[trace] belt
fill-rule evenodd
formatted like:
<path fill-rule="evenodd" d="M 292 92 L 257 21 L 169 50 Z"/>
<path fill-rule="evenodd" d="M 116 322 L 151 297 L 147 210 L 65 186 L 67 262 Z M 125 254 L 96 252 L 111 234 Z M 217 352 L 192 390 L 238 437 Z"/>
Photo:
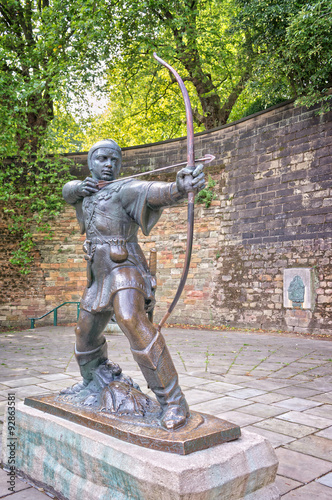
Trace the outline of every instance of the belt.
<path fill-rule="evenodd" d="M 108 244 L 110 247 L 110 257 L 113 262 L 120 263 L 126 260 L 128 256 L 128 251 L 126 247 L 127 240 L 122 238 L 116 238 L 104 239 L 96 237 L 89 240 L 85 240 L 83 247 L 84 252 L 87 254 L 85 257 L 87 261 L 91 264 L 94 252 L 95 246 L 100 245 Z"/>

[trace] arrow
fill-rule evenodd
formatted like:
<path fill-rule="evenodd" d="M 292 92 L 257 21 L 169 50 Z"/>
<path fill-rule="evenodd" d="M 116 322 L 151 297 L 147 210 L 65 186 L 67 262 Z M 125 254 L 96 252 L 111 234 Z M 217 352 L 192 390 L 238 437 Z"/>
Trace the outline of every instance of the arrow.
<path fill-rule="evenodd" d="M 111 181 L 106 181 L 100 180 L 97 184 L 98 188 L 100 189 L 106 186 L 107 185 L 117 182 L 125 180 L 139 177 L 149 175 L 153 173 L 164 171 L 173 168 L 180 166 L 186 165 L 188 163 L 184 161 L 179 163 L 163 167 L 149 171 L 143 172 L 126 177 L 119 178 Z M 205 162 L 206 164 L 212 162 L 215 158 L 215 156 L 210 154 L 206 154 L 204 157 L 196 159 L 195 163 L 201 162 Z"/>

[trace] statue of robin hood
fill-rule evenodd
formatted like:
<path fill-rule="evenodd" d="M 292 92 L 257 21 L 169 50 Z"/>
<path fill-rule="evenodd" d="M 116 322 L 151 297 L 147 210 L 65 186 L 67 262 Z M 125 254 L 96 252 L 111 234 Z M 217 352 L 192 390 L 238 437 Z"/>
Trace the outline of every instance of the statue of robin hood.
<path fill-rule="evenodd" d="M 200 165 L 192 169 L 184 168 L 177 173 L 176 182 L 143 181 L 125 178 L 112 183 L 119 175 L 122 159 L 121 149 L 114 140 L 103 140 L 93 145 L 88 154 L 88 164 L 91 174 L 83 181 L 76 180 L 68 182 L 63 189 L 64 200 L 75 207 L 81 231 L 86 237 L 83 248 L 87 262 L 87 286 L 82 297 L 78 322 L 75 330 L 76 336 L 75 354 L 83 378 L 82 382 L 68 389 L 67 393 L 78 393 L 86 388 L 92 380 L 94 372 L 100 365 L 120 374 L 121 370 L 115 363 L 108 361 L 107 346 L 103 331 L 114 313 L 118 324 L 128 339 L 132 354 L 161 407 L 160 424 L 168 430 L 176 429 L 185 423 L 189 413 L 188 405 L 178 383 L 178 376 L 162 334 L 150 321 L 147 314 L 154 306 L 155 279 L 151 274 L 137 239 L 138 228 L 147 236 L 159 219 L 164 207 L 171 206 L 186 198 L 188 192 L 197 193 L 205 186 L 205 179 Z"/>

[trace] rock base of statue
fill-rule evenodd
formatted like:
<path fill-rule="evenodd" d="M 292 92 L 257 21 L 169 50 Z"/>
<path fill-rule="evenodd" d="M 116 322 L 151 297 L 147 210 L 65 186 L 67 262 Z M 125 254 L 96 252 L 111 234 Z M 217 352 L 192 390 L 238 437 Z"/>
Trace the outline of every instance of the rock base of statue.
<path fill-rule="evenodd" d="M 8 422 L 4 425 L 3 465 L 9 467 L 9 445 L 11 441 L 18 443 L 16 450 L 16 470 L 61 499 L 74 500 L 85 498 L 92 500 L 125 500 L 129 499 L 146 500 L 162 499 L 167 500 L 209 500 L 213 499 L 234 500 L 238 499 L 255 500 L 279 500 L 279 493 L 274 483 L 278 462 L 274 451 L 269 442 L 261 436 L 244 431 L 240 439 L 194 452 L 189 455 L 182 455 L 143 447 L 117 439 L 96 430 L 19 403 L 16 409 L 16 422 L 14 436 L 10 434 Z"/>

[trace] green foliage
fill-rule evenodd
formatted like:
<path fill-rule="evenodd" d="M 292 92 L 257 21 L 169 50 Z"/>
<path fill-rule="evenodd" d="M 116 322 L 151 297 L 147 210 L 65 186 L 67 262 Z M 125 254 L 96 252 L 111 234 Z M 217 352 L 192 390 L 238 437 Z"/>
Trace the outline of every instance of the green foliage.
<path fill-rule="evenodd" d="M 270 99 L 272 100 L 267 100 L 266 96 L 262 95 L 264 96 L 258 97 L 254 101 L 249 104 L 242 110 L 241 111 L 241 115 L 239 118 L 245 117 L 261 111 L 271 107 L 280 103 L 285 102 L 285 98 L 284 97 L 280 97 L 277 95 Z M 234 112 L 232 116 L 234 116 Z"/>
<path fill-rule="evenodd" d="M 205 204 L 205 207 L 208 208 L 210 207 L 211 203 L 215 198 L 216 200 L 216 195 L 213 190 L 214 186 L 215 187 L 216 183 L 211 176 L 212 175 L 208 175 L 208 181 L 207 185 L 204 189 L 199 192 L 195 198 L 196 203 Z"/>
<path fill-rule="evenodd" d="M 68 111 L 75 96 L 82 96 L 103 73 L 104 69 L 96 63 L 109 55 L 110 49 L 100 42 L 100 31 L 97 26 L 104 15 L 103 10 L 107 7 L 105 1 L 98 8 L 92 0 L 79 1 L 53 0 L 5 0 L 0 3 L 0 180 L 1 189 L 0 201 L 9 220 L 9 228 L 21 241 L 11 260 L 24 273 L 28 272 L 33 258 L 33 234 L 38 231 L 49 237 L 50 227 L 47 220 L 57 216 L 64 204 L 61 193 L 62 186 L 70 177 L 68 164 L 55 158 L 49 159 L 46 155 L 51 151 L 68 151 L 68 145 L 76 144 L 79 149 L 82 132 Z M 87 103 L 81 97 L 80 104 L 87 107 Z M 7 157 L 13 157 L 10 162 Z"/>
<path fill-rule="evenodd" d="M 117 28 L 121 34 L 118 38 L 118 56 L 108 62 L 108 70 L 110 86 L 110 105 L 109 116 L 121 122 L 117 108 L 118 96 L 123 95 L 125 110 L 125 118 L 130 115 L 135 121 L 139 119 L 143 123 L 138 137 L 144 137 L 143 127 L 154 128 L 153 120 L 158 123 L 154 140 L 172 137 L 174 133 L 183 133 L 185 116 L 181 97 L 180 90 L 172 75 L 152 58 L 153 51 L 176 68 L 183 78 L 190 93 L 192 100 L 196 130 L 209 129 L 226 123 L 230 113 L 249 77 L 255 56 L 252 52 L 243 32 L 230 32 L 231 20 L 235 10 L 234 0 L 170 0 L 144 0 L 146 1 L 118 2 L 111 16 L 117 20 Z"/>
<path fill-rule="evenodd" d="M 169 81 L 168 72 L 159 70 L 156 63 L 151 62 L 151 73 L 145 71 L 143 67 L 139 72 L 139 78 L 131 80 L 130 87 L 126 82 L 126 74 L 121 72 L 109 75 L 110 95 L 110 103 L 106 112 L 91 120 L 90 125 L 85 134 L 85 141 L 82 145 L 86 150 L 101 137 L 112 137 L 122 146 L 128 146 L 153 142 L 182 136 L 186 135 L 186 119 L 183 98 L 178 88 Z M 197 96 L 192 86 L 187 84 L 192 103 L 197 102 Z M 196 126 L 196 131 L 200 131 L 205 128 Z"/>
<path fill-rule="evenodd" d="M 297 98 L 296 104 L 310 106 L 314 104 L 321 104 L 321 113 L 331 108 L 331 99 L 328 92 L 332 84 L 332 3 L 328 0 L 315 0 L 310 2 L 303 0 L 279 0 L 276 4 L 275 0 L 237 0 L 240 9 L 234 21 L 234 29 L 246 29 L 250 31 L 254 50 L 258 53 L 257 68 L 261 68 L 265 76 L 270 74 L 269 80 L 270 84 L 266 88 L 275 87 L 277 82 L 282 83 L 286 91 L 284 95 Z"/>
<path fill-rule="evenodd" d="M 44 238 L 51 239 L 52 235 L 50 221 L 58 216 L 64 205 L 61 192 L 63 183 L 73 178 L 69 172 L 69 163 L 56 158 L 50 159 L 38 158 L 28 161 L 15 161 L 3 164 L 0 173 L 0 183 L 2 187 L 0 191 L 0 202 L 7 217 L 9 231 L 21 241 L 18 247 L 14 252 L 10 262 L 14 265 L 18 266 L 23 274 L 29 273 L 31 264 L 33 260 L 34 238 L 35 233 L 42 233 Z"/>
<path fill-rule="evenodd" d="M 104 72 L 101 61 L 110 56 L 111 46 L 101 42 L 104 34 L 99 25 L 111 4 L 102 1 L 98 7 L 93 0 L 76 0 L 72 1 L 62 0 L 32 0 L 28 1 L 4 0 L 0 6 L 0 156 L 16 155 L 22 152 L 35 153 L 42 148 L 48 126 L 54 118 L 54 104 L 60 101 L 62 106 L 69 106 L 76 97 L 81 97 L 81 103 L 88 107 L 87 102 L 82 97 L 92 85 L 98 89 Z"/>
<path fill-rule="evenodd" d="M 287 45 L 285 49 L 285 58 L 287 62 L 287 70 L 294 80 L 297 86 L 300 97 L 296 103 L 310 106 L 318 103 L 322 104 L 320 112 L 325 112 L 331 109 L 332 101 L 330 96 L 325 93 L 331 88 L 332 82 L 332 3 L 328 0 L 321 0 L 314 2 L 306 3 L 293 19 L 287 29 Z"/>
<path fill-rule="evenodd" d="M 309 2 L 302 0 L 281 0 L 277 3 L 273 0 L 136 0 L 129 3 L 121 1 L 112 10 L 112 18 L 116 19 L 115 29 L 122 35 L 117 38 L 117 51 L 111 61 L 107 62 L 110 103 L 106 113 L 94 121 L 87 135 L 86 145 L 90 145 L 97 136 L 112 135 L 125 145 L 130 145 L 166 139 L 185 134 L 185 117 L 181 94 L 177 84 L 169 73 L 152 59 L 153 51 L 174 66 L 182 76 L 189 91 L 193 107 L 196 132 L 212 128 L 243 117 L 294 97 L 299 97 L 298 104 L 326 103 L 322 110 L 328 109 L 329 96 L 324 92 L 331 87 L 331 2 L 324 0 Z"/>
<path fill-rule="evenodd" d="M 85 128 L 90 126 L 92 117 L 76 120 L 72 113 L 65 109 L 63 105 L 56 103 L 54 107 L 54 117 L 48 126 L 46 133 L 45 147 L 42 149 L 49 154 L 60 154 L 87 150 L 86 143 L 86 137 Z M 101 135 L 98 137 L 106 137 L 105 135 Z"/>

